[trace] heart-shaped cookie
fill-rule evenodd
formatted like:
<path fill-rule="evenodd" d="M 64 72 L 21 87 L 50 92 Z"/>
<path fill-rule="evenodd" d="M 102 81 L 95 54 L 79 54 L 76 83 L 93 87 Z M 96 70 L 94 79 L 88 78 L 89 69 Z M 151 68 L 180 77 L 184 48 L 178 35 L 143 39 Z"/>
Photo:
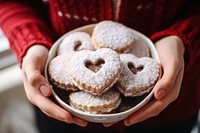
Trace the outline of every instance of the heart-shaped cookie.
<path fill-rule="evenodd" d="M 154 84 L 155 84 L 159 77 L 160 71 L 160 67 L 159 63 L 155 60 L 149 57 L 145 57 L 139 58 L 135 56 L 132 54 L 121 54 L 120 57 L 120 59 L 122 63 L 122 72 L 116 86 L 123 95 L 124 93 L 124 96 L 132 96 L 132 97 L 136 96 L 140 96 L 144 94 L 149 92 L 152 88 Z"/>
<path fill-rule="evenodd" d="M 94 95 L 100 95 L 104 92 L 108 90 L 114 83 L 116 83 L 120 75 L 121 71 L 121 66 L 119 54 L 116 52 L 108 48 L 103 48 L 96 51 L 92 51 L 84 50 L 77 52 L 74 55 L 71 59 L 69 65 L 69 73 L 71 78 L 74 82 L 74 83 L 79 89 L 90 93 Z"/>

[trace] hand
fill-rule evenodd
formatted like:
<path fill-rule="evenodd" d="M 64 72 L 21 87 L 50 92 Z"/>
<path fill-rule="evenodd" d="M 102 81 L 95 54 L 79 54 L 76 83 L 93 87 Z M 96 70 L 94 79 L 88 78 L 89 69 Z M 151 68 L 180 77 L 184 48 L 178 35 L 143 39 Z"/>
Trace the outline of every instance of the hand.
<path fill-rule="evenodd" d="M 48 54 L 48 49 L 43 46 L 39 45 L 35 45 L 28 49 L 26 56 L 23 59 L 22 68 L 23 76 L 23 80 L 25 91 L 29 101 L 33 104 L 40 108 L 44 113 L 50 117 L 54 118 L 61 121 L 68 123 L 73 123 L 83 127 L 87 125 L 87 122 L 71 115 L 71 114 L 59 106 L 54 103 L 48 96 L 52 95 L 51 94 L 51 90 L 50 86 L 48 82 L 43 76 L 42 74 L 45 64 Z"/>
<path fill-rule="evenodd" d="M 161 78 L 157 83 L 155 87 L 154 95 L 155 99 L 154 99 L 145 106 L 139 110 L 134 113 L 124 120 L 124 124 L 127 126 L 133 125 L 134 124 L 145 120 L 151 117 L 153 117 L 157 115 L 162 111 L 172 102 L 176 100 L 179 94 L 182 80 L 184 71 L 184 61 L 183 57 L 184 53 L 184 46 L 182 41 L 176 36 L 170 36 L 162 39 L 155 43 L 156 49 L 157 49 L 160 60 L 161 65 L 163 69 L 163 74 Z M 104 123 L 104 126 L 108 127 L 109 126 L 110 126 L 115 123 Z"/>

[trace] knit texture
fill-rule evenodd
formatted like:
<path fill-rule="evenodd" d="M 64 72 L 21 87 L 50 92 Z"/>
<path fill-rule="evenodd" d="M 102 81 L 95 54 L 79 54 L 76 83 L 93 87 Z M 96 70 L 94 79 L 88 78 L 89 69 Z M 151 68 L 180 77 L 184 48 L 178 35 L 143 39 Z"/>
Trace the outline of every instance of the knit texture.
<path fill-rule="evenodd" d="M 32 45 L 39 44 L 43 45 L 49 48 L 51 47 L 53 42 L 53 38 L 54 38 L 51 33 L 48 26 L 40 19 L 38 17 L 36 13 L 30 8 L 23 4 L 18 4 L 10 2 L 11 3 L 1 4 L 0 7 L 0 24 L 5 34 L 8 38 L 11 47 L 17 56 L 19 62 L 21 67 L 22 60 L 28 48 L 32 46 Z"/>
<path fill-rule="evenodd" d="M 150 39 L 154 42 L 155 42 L 164 37 L 174 35 L 178 36 L 183 42 L 185 46 L 185 62 L 188 65 L 192 65 L 194 62 L 191 64 L 190 61 L 197 57 L 200 53 L 198 50 L 200 46 L 197 42 L 199 41 L 200 31 L 200 11 L 199 9 L 200 7 L 196 7 L 196 10 L 194 7 L 192 11 L 195 11 L 194 15 L 192 16 L 189 14 L 188 13 L 187 19 L 182 19 L 178 21 L 171 26 L 167 29 L 162 30 L 154 33 L 150 36 Z"/>
<path fill-rule="evenodd" d="M 153 4 L 149 1 L 143 2 L 136 0 L 123 0 L 120 7 L 119 17 L 117 21 L 122 23 L 134 29 L 139 31 L 148 36 L 160 26 L 161 24 L 162 15 L 164 14 L 164 9 L 166 1 L 164 0 L 158 0 Z M 127 18 L 127 13 L 129 17 Z M 125 8 L 128 7 L 130 8 Z"/>
<path fill-rule="evenodd" d="M 71 0 L 49 0 L 50 16 L 52 23 L 52 24 L 54 28 L 58 34 L 60 36 L 69 31 L 75 28 L 85 25 L 98 22 L 107 19 L 111 19 L 112 17 L 112 12 L 111 1 L 109 0 L 83 0 L 80 2 L 74 2 Z"/>

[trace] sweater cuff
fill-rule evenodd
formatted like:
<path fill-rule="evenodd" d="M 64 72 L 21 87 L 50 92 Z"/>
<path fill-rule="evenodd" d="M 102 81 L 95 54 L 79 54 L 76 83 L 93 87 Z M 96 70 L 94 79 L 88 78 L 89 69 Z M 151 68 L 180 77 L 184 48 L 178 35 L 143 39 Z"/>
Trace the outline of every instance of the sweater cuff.
<path fill-rule="evenodd" d="M 50 31 L 48 31 L 48 28 L 43 28 L 46 27 L 46 26 L 40 23 L 34 22 L 36 23 L 26 23 L 18 26 L 13 29 L 8 33 L 7 32 L 8 39 L 10 42 L 11 49 L 15 52 L 16 55 L 21 66 L 23 58 L 25 55 L 28 49 L 32 46 L 38 44 L 40 44 L 48 48 L 49 50 L 52 45 L 53 41 L 52 38 L 54 37 L 51 35 L 49 35 Z"/>
<path fill-rule="evenodd" d="M 186 46 L 192 42 L 193 42 L 193 41 L 198 34 L 199 32 L 199 28 L 195 27 L 195 25 L 194 25 L 189 21 L 183 21 L 178 22 L 172 26 L 168 29 L 158 32 L 154 33 L 150 38 L 153 42 L 155 42 L 163 38 L 164 37 L 174 35 L 178 36 L 183 42 L 185 46 Z"/>

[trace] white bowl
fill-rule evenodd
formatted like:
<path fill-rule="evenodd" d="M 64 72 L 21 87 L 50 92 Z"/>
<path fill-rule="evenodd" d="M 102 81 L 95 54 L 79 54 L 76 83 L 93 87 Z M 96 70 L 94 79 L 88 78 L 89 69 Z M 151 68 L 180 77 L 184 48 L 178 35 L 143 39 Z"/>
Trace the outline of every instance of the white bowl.
<path fill-rule="evenodd" d="M 52 89 L 52 93 L 55 98 L 57 101 L 61 106 L 62 107 L 74 115 L 85 120 L 92 122 L 99 123 L 116 122 L 122 120 L 126 118 L 130 115 L 136 111 L 141 108 L 150 101 L 153 95 L 154 89 L 154 87 L 151 91 L 151 92 L 146 95 L 141 97 L 135 98 L 135 103 L 134 101 L 131 108 L 121 112 L 110 114 L 92 114 L 86 113 L 82 111 L 75 109 L 67 104 L 53 88 Z M 81 31 L 89 33 L 91 36 L 94 26 L 95 28 L 95 24 L 91 24 L 91 25 L 84 26 L 73 30 L 65 34 L 59 39 L 55 42 L 51 49 L 50 49 L 47 61 L 45 67 L 45 72 L 44 70 L 45 76 L 49 82 L 50 83 L 48 76 L 48 72 L 47 71 L 48 65 L 52 59 L 56 56 L 56 52 L 59 45 L 64 38 L 69 34 L 74 32 Z M 138 39 L 136 40 L 141 41 L 148 45 L 151 53 L 151 57 L 159 62 L 159 58 L 156 50 L 152 41 L 148 39 L 145 35 L 142 34 L 137 31 L 133 30 L 133 31 L 135 34 L 135 39 Z"/>

